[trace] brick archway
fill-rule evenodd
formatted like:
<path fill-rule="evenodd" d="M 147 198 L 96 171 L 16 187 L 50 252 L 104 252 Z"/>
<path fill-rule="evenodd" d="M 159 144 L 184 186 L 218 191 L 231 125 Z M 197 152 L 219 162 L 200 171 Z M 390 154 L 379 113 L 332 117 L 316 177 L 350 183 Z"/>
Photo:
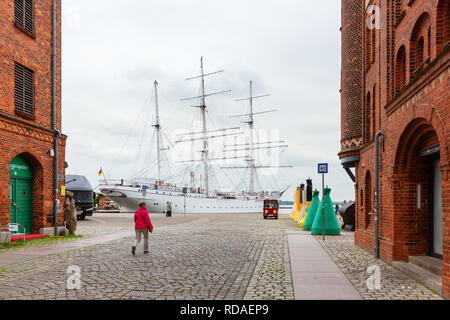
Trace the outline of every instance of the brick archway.
<path fill-rule="evenodd" d="M 403 117 L 398 117 L 394 120 L 399 124 L 395 128 L 399 128 L 393 132 L 393 136 L 400 137 L 395 143 L 394 150 L 397 150 L 397 154 L 408 129 L 414 121 L 422 120 L 428 123 L 436 133 L 441 147 L 441 152 L 440 157 L 442 162 L 441 167 L 448 166 L 450 162 L 450 157 L 447 137 L 448 137 L 442 117 L 438 112 L 436 107 L 430 104 L 419 104 L 412 106 L 412 110 L 404 113 Z M 397 155 L 393 168 L 392 174 L 396 174 L 397 160 Z M 447 181 L 448 177 L 445 178 Z"/>
<path fill-rule="evenodd" d="M 430 105 L 420 105 L 415 107 L 403 121 L 409 123 L 399 128 L 404 128 L 402 133 L 397 135 L 399 137 L 396 148 L 395 160 L 393 168 L 393 196 L 395 214 L 394 219 L 394 241 L 393 260 L 407 260 L 409 255 L 425 255 L 429 253 L 430 215 L 430 205 L 428 197 L 431 188 L 431 171 L 433 158 L 421 157 L 420 152 L 428 147 L 439 145 L 441 149 L 439 154 L 441 167 L 446 167 L 448 163 L 448 150 L 445 129 L 436 110 Z M 442 175 L 443 185 L 449 177 Z M 443 235 L 446 229 L 443 223 Z M 443 208 L 443 215 L 447 209 Z"/>

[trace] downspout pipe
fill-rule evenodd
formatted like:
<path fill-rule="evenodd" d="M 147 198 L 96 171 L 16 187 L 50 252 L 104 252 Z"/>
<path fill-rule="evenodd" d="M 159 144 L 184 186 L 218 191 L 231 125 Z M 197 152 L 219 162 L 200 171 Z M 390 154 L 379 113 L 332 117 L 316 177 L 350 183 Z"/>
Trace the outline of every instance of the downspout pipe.
<path fill-rule="evenodd" d="M 376 133 L 375 138 L 375 175 L 374 198 L 374 221 L 375 225 L 374 236 L 374 248 L 375 258 L 380 259 L 379 240 L 379 177 L 380 173 L 379 170 L 380 148 L 380 144 L 379 140 L 382 135 L 382 131 L 381 130 Z"/>
<path fill-rule="evenodd" d="M 51 64 L 52 83 L 51 86 L 51 113 L 52 129 L 55 135 L 54 138 L 54 148 L 53 171 L 54 201 L 53 211 L 54 229 L 54 236 L 57 236 L 58 225 L 57 220 L 59 211 L 60 211 L 58 183 L 58 169 L 59 153 L 58 142 L 61 136 L 61 132 L 57 128 L 56 103 L 56 35 L 56 30 L 57 26 L 56 19 L 56 0 L 52 0 L 52 10 L 51 14 L 52 24 L 52 41 Z"/>

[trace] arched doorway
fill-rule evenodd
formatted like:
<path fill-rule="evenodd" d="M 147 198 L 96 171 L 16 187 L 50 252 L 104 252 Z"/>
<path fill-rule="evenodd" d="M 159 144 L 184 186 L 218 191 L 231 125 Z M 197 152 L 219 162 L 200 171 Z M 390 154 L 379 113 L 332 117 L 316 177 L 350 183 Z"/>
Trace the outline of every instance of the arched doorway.
<path fill-rule="evenodd" d="M 22 156 L 20 155 L 11 160 L 10 165 L 10 223 L 17 223 L 23 226 L 27 234 L 31 234 L 33 231 L 33 166 Z M 19 231 L 22 232 L 21 228 Z"/>
<path fill-rule="evenodd" d="M 396 184 L 394 189 L 395 225 L 394 235 L 397 248 L 396 256 L 405 260 L 409 255 L 429 255 L 442 259 L 442 240 L 443 236 L 442 207 L 442 180 L 440 164 L 440 146 L 437 134 L 430 122 L 424 119 L 415 119 L 407 126 L 400 139 L 396 154 L 394 173 Z"/>

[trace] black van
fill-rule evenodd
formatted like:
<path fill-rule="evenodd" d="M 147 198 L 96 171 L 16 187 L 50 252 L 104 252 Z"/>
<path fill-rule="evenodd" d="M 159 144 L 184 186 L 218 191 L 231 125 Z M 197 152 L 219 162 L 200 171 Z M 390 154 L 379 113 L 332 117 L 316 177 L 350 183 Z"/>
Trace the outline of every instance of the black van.
<path fill-rule="evenodd" d="M 84 220 L 86 216 L 92 216 L 94 209 L 94 192 L 92 187 L 86 177 L 81 175 L 66 175 L 65 185 L 67 191 L 71 191 L 74 195 L 77 217 L 78 220 Z"/>

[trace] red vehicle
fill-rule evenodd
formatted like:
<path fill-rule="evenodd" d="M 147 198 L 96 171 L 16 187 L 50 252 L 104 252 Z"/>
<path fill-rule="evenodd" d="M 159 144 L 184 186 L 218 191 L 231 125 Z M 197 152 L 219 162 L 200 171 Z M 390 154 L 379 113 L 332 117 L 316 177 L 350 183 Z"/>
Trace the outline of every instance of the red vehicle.
<path fill-rule="evenodd" d="M 279 208 L 279 204 L 278 200 L 269 199 L 265 199 L 267 200 L 264 200 L 264 211 L 263 215 L 265 220 L 268 217 L 273 217 L 276 219 L 278 219 Z"/>

